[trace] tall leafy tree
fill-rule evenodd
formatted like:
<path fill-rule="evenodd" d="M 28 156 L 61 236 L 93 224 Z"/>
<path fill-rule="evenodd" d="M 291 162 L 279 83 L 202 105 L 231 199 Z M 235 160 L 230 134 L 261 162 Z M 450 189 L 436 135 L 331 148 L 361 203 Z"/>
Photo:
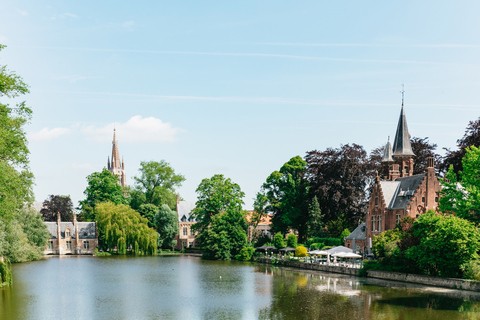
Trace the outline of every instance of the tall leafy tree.
<path fill-rule="evenodd" d="M 155 227 L 159 235 L 157 244 L 163 248 L 173 248 L 176 244 L 175 236 L 179 234 L 179 230 L 178 217 L 176 211 L 170 209 L 168 205 L 164 204 L 159 209 L 155 215 L 154 219 Z"/>
<path fill-rule="evenodd" d="M 441 164 L 440 168 L 441 172 L 445 172 L 449 170 L 450 166 L 453 166 L 453 171 L 457 173 L 463 170 L 462 160 L 465 156 L 467 148 L 471 146 L 480 147 L 480 118 L 469 122 L 463 137 L 457 140 L 457 150 L 451 150 L 445 148 L 446 153 Z"/>
<path fill-rule="evenodd" d="M 148 220 L 148 226 L 152 228 L 156 227 L 155 226 L 155 216 L 159 209 L 158 207 L 152 204 L 142 204 L 137 211 L 138 213 L 139 211 L 140 215 Z"/>
<path fill-rule="evenodd" d="M 118 177 L 106 169 L 105 168 L 100 172 L 95 172 L 88 176 L 87 179 L 88 184 L 84 192 L 86 199 L 79 202 L 83 220 L 87 221 L 91 221 L 95 219 L 94 210 L 95 206 L 100 203 L 109 201 L 115 204 L 128 204 L 128 200 L 125 196 L 125 190 L 120 186 Z"/>
<path fill-rule="evenodd" d="M 295 156 L 283 165 L 279 171 L 274 171 L 266 180 L 257 196 L 256 204 L 260 205 L 262 201 L 266 202 L 264 205 L 264 210 L 269 213 L 273 214 L 272 223 L 272 231 L 285 233 L 291 228 L 298 231 L 300 242 L 305 239 L 308 227 L 309 214 L 308 216 L 309 182 L 305 177 L 306 163 L 300 156 Z"/>
<path fill-rule="evenodd" d="M 411 138 L 411 146 L 414 154 L 415 154 L 413 170 L 413 174 L 421 174 L 426 172 L 427 166 L 427 159 L 433 156 L 437 169 L 437 173 L 440 165 L 442 161 L 442 157 L 434 151 L 437 149 L 437 144 L 428 142 L 428 137 L 422 138 L 416 137 Z"/>
<path fill-rule="evenodd" d="M 246 245 L 247 240 L 246 229 L 247 231 L 246 216 L 246 212 L 242 209 L 244 193 L 241 191 L 240 186 L 229 179 L 220 174 L 218 174 L 209 179 L 203 179 L 196 191 L 198 195 L 196 206 L 192 213 L 199 221 L 192 228 L 199 231 L 198 238 L 204 251 L 203 257 L 207 259 L 218 259 L 227 260 L 238 254 L 242 248 Z"/>
<path fill-rule="evenodd" d="M 323 220 L 324 216 L 321 211 L 321 209 L 316 196 L 314 196 L 309 205 L 308 210 L 309 221 L 308 222 L 308 237 L 321 237 L 325 235 L 324 228 L 325 225 Z"/>
<path fill-rule="evenodd" d="M 136 200 L 131 204 L 134 209 L 137 202 L 139 207 L 142 203 L 153 204 L 159 207 L 164 204 L 168 204 L 171 209 L 175 208 L 176 202 L 175 188 L 180 187 L 185 180 L 184 176 L 175 173 L 174 169 L 166 161 L 162 160 L 160 161 L 142 161 L 140 165 L 140 175 L 134 177 L 135 185 L 135 190 L 141 192 L 138 194 L 133 194 Z"/>
<path fill-rule="evenodd" d="M 70 196 L 54 195 L 49 195 L 49 198 L 43 202 L 43 207 L 40 211 L 45 221 L 57 221 L 57 214 L 60 213 L 62 221 L 71 221 L 73 218 L 73 203 Z"/>
<path fill-rule="evenodd" d="M 316 150 L 308 152 L 306 158 L 307 166 L 306 173 L 311 185 L 311 194 L 317 196 L 321 210 L 324 215 L 326 221 L 336 220 L 339 215 L 343 214 L 348 226 L 353 228 L 365 214 L 366 206 L 366 202 L 368 197 L 367 188 L 373 181 L 375 174 L 375 170 L 362 146 L 356 144 L 348 145 L 343 145 L 336 149 L 329 148 L 324 151 L 320 151 Z"/>

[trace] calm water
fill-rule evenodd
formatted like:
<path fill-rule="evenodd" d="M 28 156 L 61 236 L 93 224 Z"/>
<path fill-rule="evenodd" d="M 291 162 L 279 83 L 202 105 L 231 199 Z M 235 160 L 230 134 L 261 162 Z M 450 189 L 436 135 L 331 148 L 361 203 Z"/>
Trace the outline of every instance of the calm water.
<path fill-rule="evenodd" d="M 43 261 L 14 265 L 14 286 L 0 290 L 0 319 L 320 319 L 480 319 L 480 294 L 444 289 L 429 289 L 392 282 L 378 281 L 360 281 L 356 278 L 324 273 L 305 272 L 251 263 L 203 261 L 194 257 L 165 256 L 161 257 L 54 257 Z"/>

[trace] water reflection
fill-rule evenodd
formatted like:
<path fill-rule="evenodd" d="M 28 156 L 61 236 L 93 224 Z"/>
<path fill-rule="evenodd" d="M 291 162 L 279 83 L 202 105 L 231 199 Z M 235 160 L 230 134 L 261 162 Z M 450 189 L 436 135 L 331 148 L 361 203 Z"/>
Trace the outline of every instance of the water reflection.
<path fill-rule="evenodd" d="M 14 287 L 0 289 L 0 319 L 231 319 L 451 319 L 480 319 L 480 294 L 476 293 L 437 288 L 428 288 L 396 282 L 371 279 L 363 280 L 353 277 L 258 264 L 237 262 L 203 261 L 195 257 L 168 257 L 57 257 L 38 262 L 14 265 Z"/>

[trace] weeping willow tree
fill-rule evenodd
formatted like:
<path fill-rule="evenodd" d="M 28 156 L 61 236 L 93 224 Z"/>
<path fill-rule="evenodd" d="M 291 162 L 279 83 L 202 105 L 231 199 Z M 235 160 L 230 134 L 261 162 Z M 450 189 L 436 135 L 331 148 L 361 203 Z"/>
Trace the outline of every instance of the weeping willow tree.
<path fill-rule="evenodd" d="M 155 254 L 157 246 L 157 232 L 153 229 L 148 227 L 148 220 L 144 218 L 137 212 L 126 205 L 117 205 L 111 202 L 99 203 L 95 208 L 95 210 L 98 226 L 100 245 L 105 249 L 114 249 L 116 246 L 118 254 L 126 254 L 128 248 L 134 248 L 135 254 Z"/>

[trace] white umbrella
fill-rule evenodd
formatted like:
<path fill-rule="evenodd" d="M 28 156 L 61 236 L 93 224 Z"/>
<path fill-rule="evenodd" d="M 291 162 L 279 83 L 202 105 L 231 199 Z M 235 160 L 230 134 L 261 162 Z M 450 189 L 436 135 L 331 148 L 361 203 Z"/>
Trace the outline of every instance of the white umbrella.
<path fill-rule="evenodd" d="M 352 253 L 346 253 L 342 256 L 345 258 L 362 258 L 362 256 L 358 254 Z"/>

